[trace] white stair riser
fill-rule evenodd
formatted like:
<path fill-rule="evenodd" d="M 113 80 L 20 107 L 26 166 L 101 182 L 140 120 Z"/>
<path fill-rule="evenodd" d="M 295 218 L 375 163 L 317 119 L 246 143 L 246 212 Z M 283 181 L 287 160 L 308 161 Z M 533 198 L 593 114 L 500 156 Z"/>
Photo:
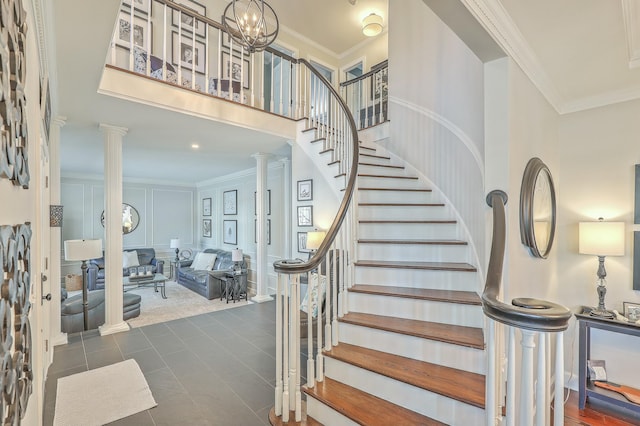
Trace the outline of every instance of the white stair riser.
<path fill-rule="evenodd" d="M 394 317 L 473 327 L 483 327 L 484 320 L 481 306 L 425 300 L 350 292 L 348 297 L 349 303 L 349 312 L 357 312 Z"/>
<path fill-rule="evenodd" d="M 358 165 L 358 172 L 362 174 L 372 174 L 390 176 L 405 176 L 408 174 L 404 168 L 388 167 L 374 166 L 363 164 Z"/>
<path fill-rule="evenodd" d="M 470 262 L 468 245 L 432 244 L 389 244 L 367 243 L 358 243 L 358 253 L 359 259 L 376 260 L 403 261 L 465 262 Z"/>
<path fill-rule="evenodd" d="M 404 238 L 408 239 L 412 238 L 429 239 L 459 239 L 457 224 L 423 224 L 383 223 L 359 223 L 359 238 L 382 239 L 400 239 Z"/>
<path fill-rule="evenodd" d="M 452 219 L 451 215 L 446 207 L 442 206 L 368 206 L 358 205 L 358 218 L 361 220 L 448 220 Z"/>
<path fill-rule="evenodd" d="M 362 176 L 358 176 L 358 182 L 359 186 L 364 187 L 387 188 L 397 188 L 424 189 L 424 184 L 417 179 L 409 179 L 387 178 L 372 177 Z M 383 175 L 380 173 L 374 173 L 377 175 Z"/>
<path fill-rule="evenodd" d="M 432 192 L 424 191 L 392 191 L 370 190 L 360 190 L 358 193 L 358 198 L 359 202 L 390 203 L 405 203 L 409 202 L 416 203 L 434 203 L 439 202 Z"/>
<path fill-rule="evenodd" d="M 478 420 L 483 418 L 484 410 L 456 400 L 392 379 L 332 358 L 327 357 L 325 363 L 325 373 L 328 378 L 340 378 L 341 382 L 413 411 L 450 425 L 466 425 L 479 424 Z"/>
<path fill-rule="evenodd" d="M 408 287 L 451 290 L 478 291 L 481 287 L 481 283 L 479 283 L 477 273 L 470 272 L 425 270 L 400 268 L 387 268 L 369 267 L 357 266 L 355 273 L 355 282 L 360 284 L 383 285 L 391 283 L 392 285 Z"/>
<path fill-rule="evenodd" d="M 370 156 L 372 155 L 376 155 L 375 153 L 368 150 L 360 150 L 359 162 L 362 163 L 375 164 L 386 165 L 390 165 L 392 164 L 389 158 L 383 158 L 376 156 Z"/>
<path fill-rule="evenodd" d="M 314 419 L 324 425 L 354 426 L 359 426 L 358 424 L 324 404 L 317 400 L 311 396 L 307 395 L 307 414 Z"/>
<path fill-rule="evenodd" d="M 467 371 L 484 374 L 485 370 L 485 358 L 484 351 L 476 349 L 390 332 L 340 322 L 339 327 L 339 340 L 343 342 L 380 351 Z"/>

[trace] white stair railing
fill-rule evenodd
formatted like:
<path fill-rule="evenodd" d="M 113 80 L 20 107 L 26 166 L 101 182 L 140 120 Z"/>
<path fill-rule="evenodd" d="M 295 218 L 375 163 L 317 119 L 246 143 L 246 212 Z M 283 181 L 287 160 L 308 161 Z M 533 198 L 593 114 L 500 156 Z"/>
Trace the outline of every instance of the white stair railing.
<path fill-rule="evenodd" d="M 483 311 L 488 318 L 487 327 L 487 356 L 488 362 L 486 384 L 486 425 L 499 425 L 502 415 L 500 408 L 502 398 L 506 399 L 506 417 L 503 423 L 508 426 L 517 425 L 550 425 L 552 416 L 554 425 L 564 424 L 564 370 L 563 333 L 567 328 L 571 313 L 567 308 L 551 302 L 528 298 L 513 299 L 511 306 L 499 301 L 500 288 L 505 250 L 506 231 L 505 206 L 508 195 L 496 189 L 487 195 L 487 202 L 493 211 L 493 231 L 491 252 L 485 287 L 482 297 Z M 506 378 L 501 369 L 503 356 L 499 349 L 502 342 L 506 342 Z M 516 348 L 518 339 L 521 347 L 519 357 Z M 552 346 L 555 346 L 555 357 L 551 357 Z M 502 390 L 506 381 L 506 395 Z M 553 412 L 550 403 L 553 396 Z"/>

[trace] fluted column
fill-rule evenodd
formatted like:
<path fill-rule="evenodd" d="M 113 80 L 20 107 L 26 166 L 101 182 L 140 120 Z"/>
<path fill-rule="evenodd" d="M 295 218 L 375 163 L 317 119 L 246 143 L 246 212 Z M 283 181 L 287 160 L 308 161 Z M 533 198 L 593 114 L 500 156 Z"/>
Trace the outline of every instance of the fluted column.
<path fill-rule="evenodd" d="M 50 227 L 50 270 L 49 275 L 52 300 L 50 304 L 50 338 L 53 346 L 61 345 L 67 343 L 67 334 L 61 331 L 61 263 L 62 231 L 62 227 Z M 66 124 L 66 117 L 56 117 L 51 122 L 49 139 L 50 183 L 50 205 L 60 205 L 61 201 L 60 188 L 60 142 L 61 128 Z"/>
<path fill-rule="evenodd" d="M 104 124 L 100 124 L 100 129 L 104 135 L 104 162 L 105 222 L 105 239 L 104 243 L 105 251 L 105 324 L 99 328 L 101 336 L 128 330 L 129 326 L 123 319 L 123 286 L 122 263 L 123 240 L 122 227 L 122 150 L 123 138 L 128 129 Z"/>
<path fill-rule="evenodd" d="M 256 177 L 257 181 L 256 190 L 256 212 L 257 218 L 256 231 L 257 237 L 256 272 L 256 294 L 251 300 L 259 303 L 263 302 L 273 300 L 268 294 L 267 257 L 267 237 L 266 233 L 267 219 L 266 199 L 267 189 L 267 161 L 270 155 L 265 153 L 257 153 L 253 155 L 257 162 L 257 166 Z"/>

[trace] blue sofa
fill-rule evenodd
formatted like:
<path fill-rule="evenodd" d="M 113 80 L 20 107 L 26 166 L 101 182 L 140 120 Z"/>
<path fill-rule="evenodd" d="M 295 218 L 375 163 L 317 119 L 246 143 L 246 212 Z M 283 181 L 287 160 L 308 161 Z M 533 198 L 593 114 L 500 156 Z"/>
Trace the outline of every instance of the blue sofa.
<path fill-rule="evenodd" d="M 234 265 L 231 251 L 219 249 L 205 249 L 203 253 L 215 253 L 216 257 L 212 271 L 197 270 L 191 269 L 192 260 L 182 261 L 177 269 L 176 282 L 203 296 L 209 300 L 221 297 L 221 282 L 220 278 L 224 277 L 227 271 L 233 269 Z M 246 288 L 247 270 L 247 266 L 244 259 L 239 265 L 243 273 L 238 278 L 244 281 L 244 288 Z"/>
<path fill-rule="evenodd" d="M 102 258 L 90 260 L 87 271 L 87 287 L 89 291 L 93 290 L 104 289 L 105 275 L 105 261 L 103 256 Z M 155 250 L 152 248 L 137 248 L 139 249 L 128 250 L 124 250 L 128 252 L 135 251 L 137 252 L 138 261 L 140 266 L 152 266 L 152 272 L 163 274 L 164 270 L 164 261 L 156 259 Z M 123 276 L 129 276 L 129 268 L 123 268 Z"/>

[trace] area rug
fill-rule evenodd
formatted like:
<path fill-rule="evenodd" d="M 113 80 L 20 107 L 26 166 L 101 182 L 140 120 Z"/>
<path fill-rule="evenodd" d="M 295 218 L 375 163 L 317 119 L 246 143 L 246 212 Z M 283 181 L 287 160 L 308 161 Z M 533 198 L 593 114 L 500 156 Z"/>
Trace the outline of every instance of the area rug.
<path fill-rule="evenodd" d="M 97 426 L 106 424 L 151 408 L 157 405 L 150 390 L 147 382 L 136 360 L 130 359 L 125 361 L 100 368 L 64 377 L 58 379 L 54 422 L 53 426 Z"/>
<path fill-rule="evenodd" d="M 162 299 L 160 290 L 156 293 L 152 287 L 127 289 L 127 291 L 141 295 L 141 313 L 139 317 L 126 320 L 130 327 L 135 328 L 144 326 L 202 314 L 247 305 L 247 301 L 239 301 L 235 302 L 216 299 L 210 300 L 178 284 L 174 281 L 167 281 L 165 290 L 167 299 Z"/>

